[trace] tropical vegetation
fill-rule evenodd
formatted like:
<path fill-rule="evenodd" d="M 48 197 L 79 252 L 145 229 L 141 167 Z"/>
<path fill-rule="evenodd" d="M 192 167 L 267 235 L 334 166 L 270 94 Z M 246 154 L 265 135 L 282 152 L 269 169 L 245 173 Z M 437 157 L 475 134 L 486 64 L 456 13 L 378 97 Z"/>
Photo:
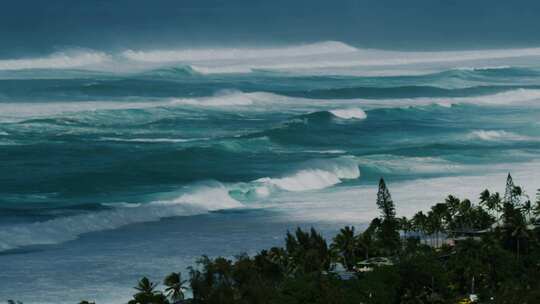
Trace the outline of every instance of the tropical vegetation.
<path fill-rule="evenodd" d="M 343 227 L 330 242 L 313 228 L 306 231 L 299 228 L 286 234 L 284 246 L 266 249 L 253 256 L 242 254 L 233 259 L 202 256 L 189 271 L 189 278 L 183 281 L 181 273 L 172 273 L 164 279 L 164 291 L 157 290 L 157 284 L 146 278 L 141 279 L 129 304 L 156 304 L 179 303 L 214 304 L 277 304 L 420 303 L 501 303 L 515 304 L 540 303 L 540 230 L 537 225 L 540 214 L 540 189 L 534 201 L 513 180 L 509 174 L 504 195 L 485 190 L 480 193 L 476 203 L 450 195 L 443 202 L 435 204 L 428 210 L 420 211 L 409 218 L 396 216 L 395 206 L 385 181 L 381 179 L 376 201 L 380 214 L 361 232 L 350 226 Z M 192 296 L 185 300 L 186 290 Z"/>

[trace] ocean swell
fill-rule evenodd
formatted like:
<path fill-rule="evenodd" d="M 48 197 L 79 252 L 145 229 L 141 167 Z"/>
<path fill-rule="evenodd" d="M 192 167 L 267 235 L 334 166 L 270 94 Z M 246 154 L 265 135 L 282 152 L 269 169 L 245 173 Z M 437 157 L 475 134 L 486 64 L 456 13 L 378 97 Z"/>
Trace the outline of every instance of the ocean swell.
<path fill-rule="evenodd" d="M 357 161 L 353 158 L 349 157 L 343 157 L 338 159 L 326 160 L 318 160 L 307 163 L 303 168 L 291 174 L 276 178 L 264 177 L 253 182 L 259 184 L 274 186 L 280 189 L 288 191 L 303 191 L 321 189 L 335 185 L 347 179 L 355 179 L 360 176 L 360 172 Z"/>
<path fill-rule="evenodd" d="M 0 251 L 12 250 L 23 246 L 56 244 L 76 239 L 82 234 L 99 231 L 114 229 L 131 224 L 155 221 L 168 217 L 189 216 L 205 213 L 211 211 L 246 207 L 245 203 L 252 199 L 262 198 L 271 194 L 276 188 L 283 191 L 306 191 L 326 188 L 342 182 L 343 180 L 359 178 L 360 173 L 356 160 L 352 157 L 341 157 L 333 159 L 312 160 L 300 165 L 298 170 L 282 177 L 271 178 L 269 177 L 261 178 L 251 182 L 226 185 L 218 182 L 209 182 L 196 184 L 186 187 L 177 198 L 157 200 L 147 203 L 130 204 L 122 203 L 103 203 L 107 210 L 86 212 L 81 214 L 55 218 L 47 221 L 7 226 L 0 231 Z M 233 195 L 239 191 L 246 202 L 242 203 Z"/>
<path fill-rule="evenodd" d="M 216 210 L 242 207 L 242 204 L 230 197 L 226 188 L 217 182 L 201 186 L 197 186 L 175 199 L 157 201 L 145 204 L 132 205 L 118 204 L 107 204 L 114 207 L 107 210 L 57 218 L 48 221 L 4 227 L 0 232 L 0 252 L 30 245 L 46 245 L 64 242 L 76 239 L 81 234 L 98 231 L 114 229 L 130 224 L 154 221 L 167 217 L 194 215 Z"/>

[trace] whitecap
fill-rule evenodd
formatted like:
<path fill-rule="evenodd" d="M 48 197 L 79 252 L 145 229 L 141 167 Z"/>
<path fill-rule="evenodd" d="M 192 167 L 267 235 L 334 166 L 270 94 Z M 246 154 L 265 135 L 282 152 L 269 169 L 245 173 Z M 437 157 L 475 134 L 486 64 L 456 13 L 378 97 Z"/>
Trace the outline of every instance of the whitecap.
<path fill-rule="evenodd" d="M 12 70 L 35 69 L 61 69 L 80 68 L 103 63 L 111 58 L 110 56 L 102 52 L 88 51 L 76 51 L 74 52 L 64 52 L 56 53 L 46 57 L 23 59 L 14 59 L 0 60 L 0 70 Z"/>
<path fill-rule="evenodd" d="M 255 180 L 254 183 L 264 184 L 277 187 L 280 189 L 288 191 L 302 191 L 322 189 L 338 184 L 347 179 L 357 179 L 360 175 L 360 171 L 357 163 L 354 158 L 346 157 L 335 159 L 313 161 L 309 162 L 297 171 L 285 176 L 274 178 L 266 177 Z"/>
<path fill-rule="evenodd" d="M 156 63 L 167 62 L 182 62 L 211 61 L 222 60 L 275 58 L 307 56 L 329 54 L 339 54 L 357 51 L 357 49 L 341 42 L 329 41 L 303 45 L 268 48 L 220 48 L 164 50 L 142 51 L 127 50 L 122 53 L 123 56 L 131 60 Z"/>
<path fill-rule="evenodd" d="M 216 182 L 205 185 L 196 185 L 175 199 L 155 201 L 147 204 L 129 204 L 129 208 L 125 203 L 117 206 L 109 204 L 113 209 L 71 216 L 61 217 L 46 221 L 27 224 L 21 224 L 5 227 L 0 231 L 0 251 L 14 249 L 22 246 L 55 244 L 76 239 L 81 234 L 98 231 L 114 229 L 130 224 L 155 221 L 168 217 L 194 215 L 216 210 L 242 207 L 243 205 L 229 196 L 228 191 L 222 184 Z"/>
<path fill-rule="evenodd" d="M 467 136 L 468 139 L 473 139 L 485 141 L 523 141 L 534 140 L 534 138 L 529 137 L 520 135 L 516 133 L 499 130 L 477 130 L 470 132 Z"/>
<path fill-rule="evenodd" d="M 361 109 L 357 108 L 350 108 L 346 109 L 340 109 L 330 110 L 329 112 L 335 116 L 339 118 L 346 119 L 356 119 L 360 120 L 365 119 L 367 118 L 367 114 Z"/>

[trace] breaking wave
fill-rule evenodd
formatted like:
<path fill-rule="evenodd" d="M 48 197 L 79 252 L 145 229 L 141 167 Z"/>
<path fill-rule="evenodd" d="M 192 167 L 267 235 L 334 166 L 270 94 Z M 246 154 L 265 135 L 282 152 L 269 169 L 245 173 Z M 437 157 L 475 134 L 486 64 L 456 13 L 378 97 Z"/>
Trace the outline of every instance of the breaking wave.
<path fill-rule="evenodd" d="M 318 43 L 277 48 L 227 48 L 205 49 L 164 50 L 146 51 L 140 51 L 128 50 L 123 52 L 122 55 L 131 60 L 156 63 L 169 62 L 213 61 L 217 60 L 252 59 L 293 57 L 304 56 L 347 53 L 356 51 L 357 49 L 344 43 L 332 41 Z"/>
<path fill-rule="evenodd" d="M 361 109 L 357 108 L 350 108 L 346 109 L 340 109 L 330 110 L 329 112 L 335 116 L 339 118 L 346 119 L 363 119 L 367 118 L 367 114 Z"/>
<path fill-rule="evenodd" d="M 242 207 L 242 204 L 230 197 L 226 188 L 217 182 L 207 185 L 199 186 L 173 200 L 156 201 L 151 203 L 131 206 L 127 208 L 124 204 L 113 204 L 117 207 L 107 210 L 57 218 L 48 221 L 4 227 L 0 232 L 0 251 L 4 251 L 30 245 L 46 245 L 59 243 L 76 239 L 81 234 L 98 231 L 114 229 L 130 224 L 154 221 L 167 217 L 194 215 L 216 210 Z"/>
<path fill-rule="evenodd" d="M 271 185 L 287 191 L 303 191 L 321 189 L 335 185 L 347 179 L 355 179 L 360 176 L 360 172 L 357 161 L 354 158 L 346 157 L 336 159 L 315 161 L 308 164 L 303 168 L 289 175 L 277 178 L 271 178 L 267 177 L 256 180 L 255 183 L 260 183 L 264 185 Z"/>
<path fill-rule="evenodd" d="M 350 48 L 337 48 L 347 50 L 340 56 L 325 56 L 331 53 L 320 53 L 314 61 L 311 55 L 293 60 L 285 60 L 288 58 L 281 58 L 273 60 L 257 60 L 253 57 L 243 58 L 239 56 L 232 62 L 196 62 L 190 65 L 193 70 L 202 74 L 249 73 L 259 71 L 278 71 L 303 73 L 307 71 L 326 70 L 326 73 L 337 74 L 386 75 L 421 75 L 441 70 L 435 66 L 431 69 L 423 70 L 409 69 L 413 66 L 431 64 L 457 64 L 463 62 L 490 61 L 515 58 L 540 56 L 540 48 L 515 49 L 503 50 L 464 51 L 422 52 L 404 52 L 369 49 L 356 49 Z M 484 64 L 478 62 L 480 70 L 486 68 Z M 472 65 L 466 69 L 477 69 Z M 357 71 L 359 67 L 368 68 Z"/>
<path fill-rule="evenodd" d="M 102 52 L 95 52 L 89 51 L 87 52 L 62 52 L 53 54 L 47 57 L 24 59 L 16 59 L 0 60 L 0 70 L 13 70 L 36 69 L 66 69 L 81 68 L 103 63 L 111 58 L 110 56 Z"/>
<path fill-rule="evenodd" d="M 446 107 L 463 104 L 471 104 L 481 106 L 526 106 L 535 107 L 540 106 L 540 90 L 534 89 L 516 89 L 500 93 L 479 96 L 447 98 L 424 98 L 364 99 L 360 98 L 346 99 L 322 99 L 286 96 L 267 92 L 244 92 L 233 90 L 227 90 L 221 91 L 214 95 L 205 97 L 161 99 L 150 101 L 84 101 L 62 102 L 0 102 L 0 120 L 5 121 L 17 121 L 40 117 L 48 117 L 72 113 L 111 110 L 146 109 L 162 107 L 170 108 L 181 107 L 188 107 L 209 109 L 214 108 L 221 111 L 241 111 L 289 112 L 293 114 L 298 114 L 316 111 L 326 111 L 336 117 L 343 119 L 363 119 L 367 117 L 365 110 L 384 108 L 395 108 L 418 107 L 435 105 Z"/>
<path fill-rule="evenodd" d="M 209 182 L 188 187 L 184 193 L 173 199 L 155 201 L 143 204 L 109 203 L 101 204 L 109 209 L 70 216 L 61 217 L 42 222 L 36 222 L 28 224 L 20 224 L 3 228 L 0 232 L 0 252 L 30 245 L 50 245 L 73 240 L 85 233 L 114 229 L 131 224 L 155 221 L 168 217 L 189 216 L 205 213 L 211 211 L 246 207 L 230 194 L 239 189 L 245 189 L 244 198 L 254 193 L 256 197 L 264 197 L 270 195 L 274 188 L 286 191 L 303 191 L 321 189 L 335 185 L 347 179 L 355 179 L 361 175 L 355 158 L 349 157 L 340 157 L 335 159 L 312 160 L 304 164 L 297 171 L 282 177 L 273 178 L 267 177 L 258 179 L 252 182 L 227 185 L 217 182 Z"/>
<path fill-rule="evenodd" d="M 324 41 L 310 44 L 272 47 L 212 48 L 148 50 L 127 50 L 117 53 L 108 53 L 96 51 L 66 51 L 39 58 L 0 60 L 0 71 L 7 71 L 31 69 L 85 69 L 124 73 L 126 72 L 159 70 L 165 68 L 177 69 L 180 64 L 182 73 L 214 74 L 249 73 L 261 71 L 310 73 L 334 75 L 424 75 L 459 68 L 472 71 L 506 67 L 505 59 L 540 56 L 540 48 L 458 51 L 422 52 L 406 52 L 371 49 L 361 49 L 336 41 Z"/>

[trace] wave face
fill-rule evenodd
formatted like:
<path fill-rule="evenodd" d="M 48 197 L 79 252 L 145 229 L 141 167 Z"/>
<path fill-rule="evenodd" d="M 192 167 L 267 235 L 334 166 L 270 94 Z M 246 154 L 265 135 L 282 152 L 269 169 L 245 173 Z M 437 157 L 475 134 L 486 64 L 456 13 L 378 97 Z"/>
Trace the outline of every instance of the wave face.
<path fill-rule="evenodd" d="M 363 189 L 373 188 L 381 176 L 400 189 L 403 199 L 397 209 L 417 206 L 412 193 L 407 194 L 408 186 L 419 180 L 427 185 L 423 192 L 432 193 L 450 190 L 435 181 L 481 180 L 484 175 L 495 176 L 536 162 L 540 151 L 540 51 L 535 49 L 429 52 L 404 52 L 362 49 L 338 42 L 321 42 L 284 47 L 182 49 L 164 50 L 128 50 L 112 53 L 89 50 L 66 51 L 41 58 L 0 59 L 0 251 L 55 244 L 61 246 L 86 234 L 149 225 L 168 217 L 192 218 L 211 212 L 219 218 L 221 210 L 255 209 L 276 210 L 288 221 L 288 216 L 307 218 L 316 222 L 329 220 L 325 213 L 341 218 L 332 207 L 342 195 L 350 202 L 358 200 L 351 214 L 366 216 L 374 211 L 371 197 Z"/>
<path fill-rule="evenodd" d="M 338 184 L 347 179 L 357 179 L 360 175 L 358 165 L 353 159 L 347 158 L 333 160 L 332 162 L 320 162 L 322 161 L 314 162 L 307 168 L 302 169 L 290 175 L 278 178 L 261 178 L 256 180 L 256 182 L 268 185 L 272 185 L 284 190 L 291 191 L 301 191 L 323 189 Z"/>
<path fill-rule="evenodd" d="M 243 205 L 231 198 L 224 187 L 218 184 L 194 187 L 191 191 L 171 200 L 156 201 L 141 205 L 119 204 L 109 204 L 112 208 L 101 211 L 57 218 L 42 222 L 15 225 L 4 229 L 0 232 L 0 251 L 14 249 L 22 246 L 52 244 L 72 240 L 84 233 L 118 228 L 129 224 L 154 221 L 164 217 L 196 215 L 208 211 L 232 208 L 238 208 Z"/>

